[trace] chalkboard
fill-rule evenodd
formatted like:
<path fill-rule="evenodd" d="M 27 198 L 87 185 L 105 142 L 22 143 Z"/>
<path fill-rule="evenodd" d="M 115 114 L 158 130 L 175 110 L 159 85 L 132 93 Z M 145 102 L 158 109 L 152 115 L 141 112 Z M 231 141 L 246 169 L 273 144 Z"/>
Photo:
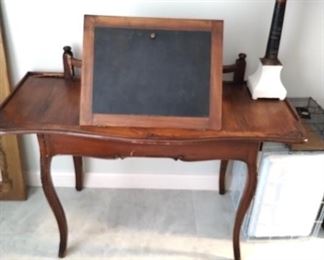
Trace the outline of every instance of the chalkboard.
<path fill-rule="evenodd" d="M 84 125 L 123 126 L 206 128 L 213 128 L 211 122 L 220 127 L 220 120 L 221 104 L 216 105 L 217 101 L 221 103 L 221 65 L 221 50 L 215 48 L 221 44 L 221 35 L 219 23 L 199 20 L 192 20 L 112 17 L 92 16 L 86 16 L 85 23 L 84 48 L 84 57 L 82 75 L 81 108 L 80 123 Z"/>

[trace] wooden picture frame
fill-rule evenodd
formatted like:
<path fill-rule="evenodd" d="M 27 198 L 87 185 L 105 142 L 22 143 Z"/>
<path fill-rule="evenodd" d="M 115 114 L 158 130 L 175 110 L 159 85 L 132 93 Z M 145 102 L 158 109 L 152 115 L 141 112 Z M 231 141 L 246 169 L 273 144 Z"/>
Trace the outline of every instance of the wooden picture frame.
<path fill-rule="evenodd" d="M 92 16 L 86 15 L 84 23 L 84 34 L 83 51 L 82 82 L 80 108 L 80 125 L 112 126 L 133 127 L 157 127 L 174 128 L 209 129 L 219 130 L 221 128 L 222 102 L 222 58 L 223 22 L 218 20 L 199 20 L 177 19 L 147 18 L 96 16 Z M 173 31 L 196 32 L 206 32 L 210 33 L 210 60 L 209 83 L 209 104 L 207 116 L 194 116 L 150 115 L 149 112 L 143 115 L 104 113 L 97 113 L 93 111 L 93 105 L 95 50 L 95 29 L 102 28 L 115 28 L 141 30 L 156 30 Z"/>
<path fill-rule="evenodd" d="M 0 139 L 0 200 L 23 200 L 27 199 L 27 192 L 24 175 L 23 176 L 19 146 L 19 141 L 16 136 L 12 135 L 8 136 L 1 136 Z M 10 94 L 11 90 L 5 49 L 5 45 L 4 34 L 1 17 L 2 17 L 1 2 L 0 5 L 0 103 Z"/>

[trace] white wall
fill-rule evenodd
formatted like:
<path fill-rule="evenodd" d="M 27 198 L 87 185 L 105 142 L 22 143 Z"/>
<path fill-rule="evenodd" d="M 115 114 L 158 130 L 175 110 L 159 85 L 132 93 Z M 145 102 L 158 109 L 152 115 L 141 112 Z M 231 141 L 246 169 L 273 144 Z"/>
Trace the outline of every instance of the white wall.
<path fill-rule="evenodd" d="M 12 75 L 14 84 L 29 70 L 62 71 L 62 47 L 69 44 L 73 47 L 75 55 L 81 57 L 83 26 L 83 14 L 92 14 L 134 16 L 191 18 L 224 19 L 225 24 L 224 33 L 224 63 L 232 63 L 239 52 L 246 52 L 248 59 L 247 75 L 252 73 L 256 69 L 259 57 L 264 55 L 274 4 L 274 0 L 241 0 L 187 1 L 183 0 L 155 1 L 138 1 L 62 0 L 2 0 L 5 27 Z M 282 78 L 290 96 L 314 96 L 324 107 L 324 1 L 299 0 L 288 0 L 284 28 L 279 56 L 284 66 Z M 110 181 L 116 181 L 120 175 L 114 174 L 156 174 L 156 180 L 165 180 L 165 176 L 180 176 L 176 181 L 169 183 L 176 188 L 183 187 L 192 188 L 198 177 L 202 176 L 200 188 L 217 189 L 217 179 L 218 163 L 214 161 L 198 163 L 188 163 L 176 162 L 166 159 L 128 159 L 115 161 L 91 160 L 86 162 L 87 171 L 99 174 L 105 173 L 111 177 Z M 34 136 L 26 136 L 24 140 L 25 164 L 25 171 L 29 173 L 31 182 L 35 184 L 35 177 L 39 170 L 37 141 Z M 64 177 L 66 173 L 74 171 L 70 157 L 61 157 L 54 160 L 53 165 L 53 172 Z M 192 176 L 193 183 L 186 183 L 191 178 L 180 177 L 185 174 Z M 57 183 L 69 185 L 73 183 L 71 179 Z M 139 187 L 150 187 L 149 183 L 144 184 L 138 183 Z M 88 182 L 95 186 L 96 181 Z M 124 183 L 119 186 L 129 185 Z"/>

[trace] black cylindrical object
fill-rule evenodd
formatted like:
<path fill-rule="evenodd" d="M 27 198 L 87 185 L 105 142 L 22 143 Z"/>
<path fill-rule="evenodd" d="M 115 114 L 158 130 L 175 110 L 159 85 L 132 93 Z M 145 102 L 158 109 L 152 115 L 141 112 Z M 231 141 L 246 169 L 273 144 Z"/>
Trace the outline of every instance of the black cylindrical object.
<path fill-rule="evenodd" d="M 265 57 L 265 59 L 269 59 L 275 61 L 279 60 L 278 59 L 278 55 L 280 42 L 282 31 L 285 12 L 286 2 L 286 0 L 276 0 L 271 26 Z"/>

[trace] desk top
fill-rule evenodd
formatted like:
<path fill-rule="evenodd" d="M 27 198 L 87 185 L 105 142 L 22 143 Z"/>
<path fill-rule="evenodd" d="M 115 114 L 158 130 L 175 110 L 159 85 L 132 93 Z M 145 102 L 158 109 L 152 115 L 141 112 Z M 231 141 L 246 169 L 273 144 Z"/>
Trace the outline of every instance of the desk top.
<path fill-rule="evenodd" d="M 224 85 L 223 92 L 223 102 L 222 129 L 217 131 L 213 130 L 163 129 L 159 128 L 140 128 L 79 126 L 80 98 L 80 80 L 67 80 L 59 76 L 49 76 L 49 74 L 29 72 L 18 85 L 14 91 L 3 103 L 0 108 L 0 133 L 18 134 L 37 133 L 65 134 L 108 139 L 124 140 L 136 142 L 147 141 L 189 141 L 193 142 L 207 140 L 243 140 L 272 141 L 288 143 L 300 143 L 305 141 L 304 130 L 298 117 L 294 110 L 287 101 L 267 100 L 252 100 L 246 86 Z"/>

